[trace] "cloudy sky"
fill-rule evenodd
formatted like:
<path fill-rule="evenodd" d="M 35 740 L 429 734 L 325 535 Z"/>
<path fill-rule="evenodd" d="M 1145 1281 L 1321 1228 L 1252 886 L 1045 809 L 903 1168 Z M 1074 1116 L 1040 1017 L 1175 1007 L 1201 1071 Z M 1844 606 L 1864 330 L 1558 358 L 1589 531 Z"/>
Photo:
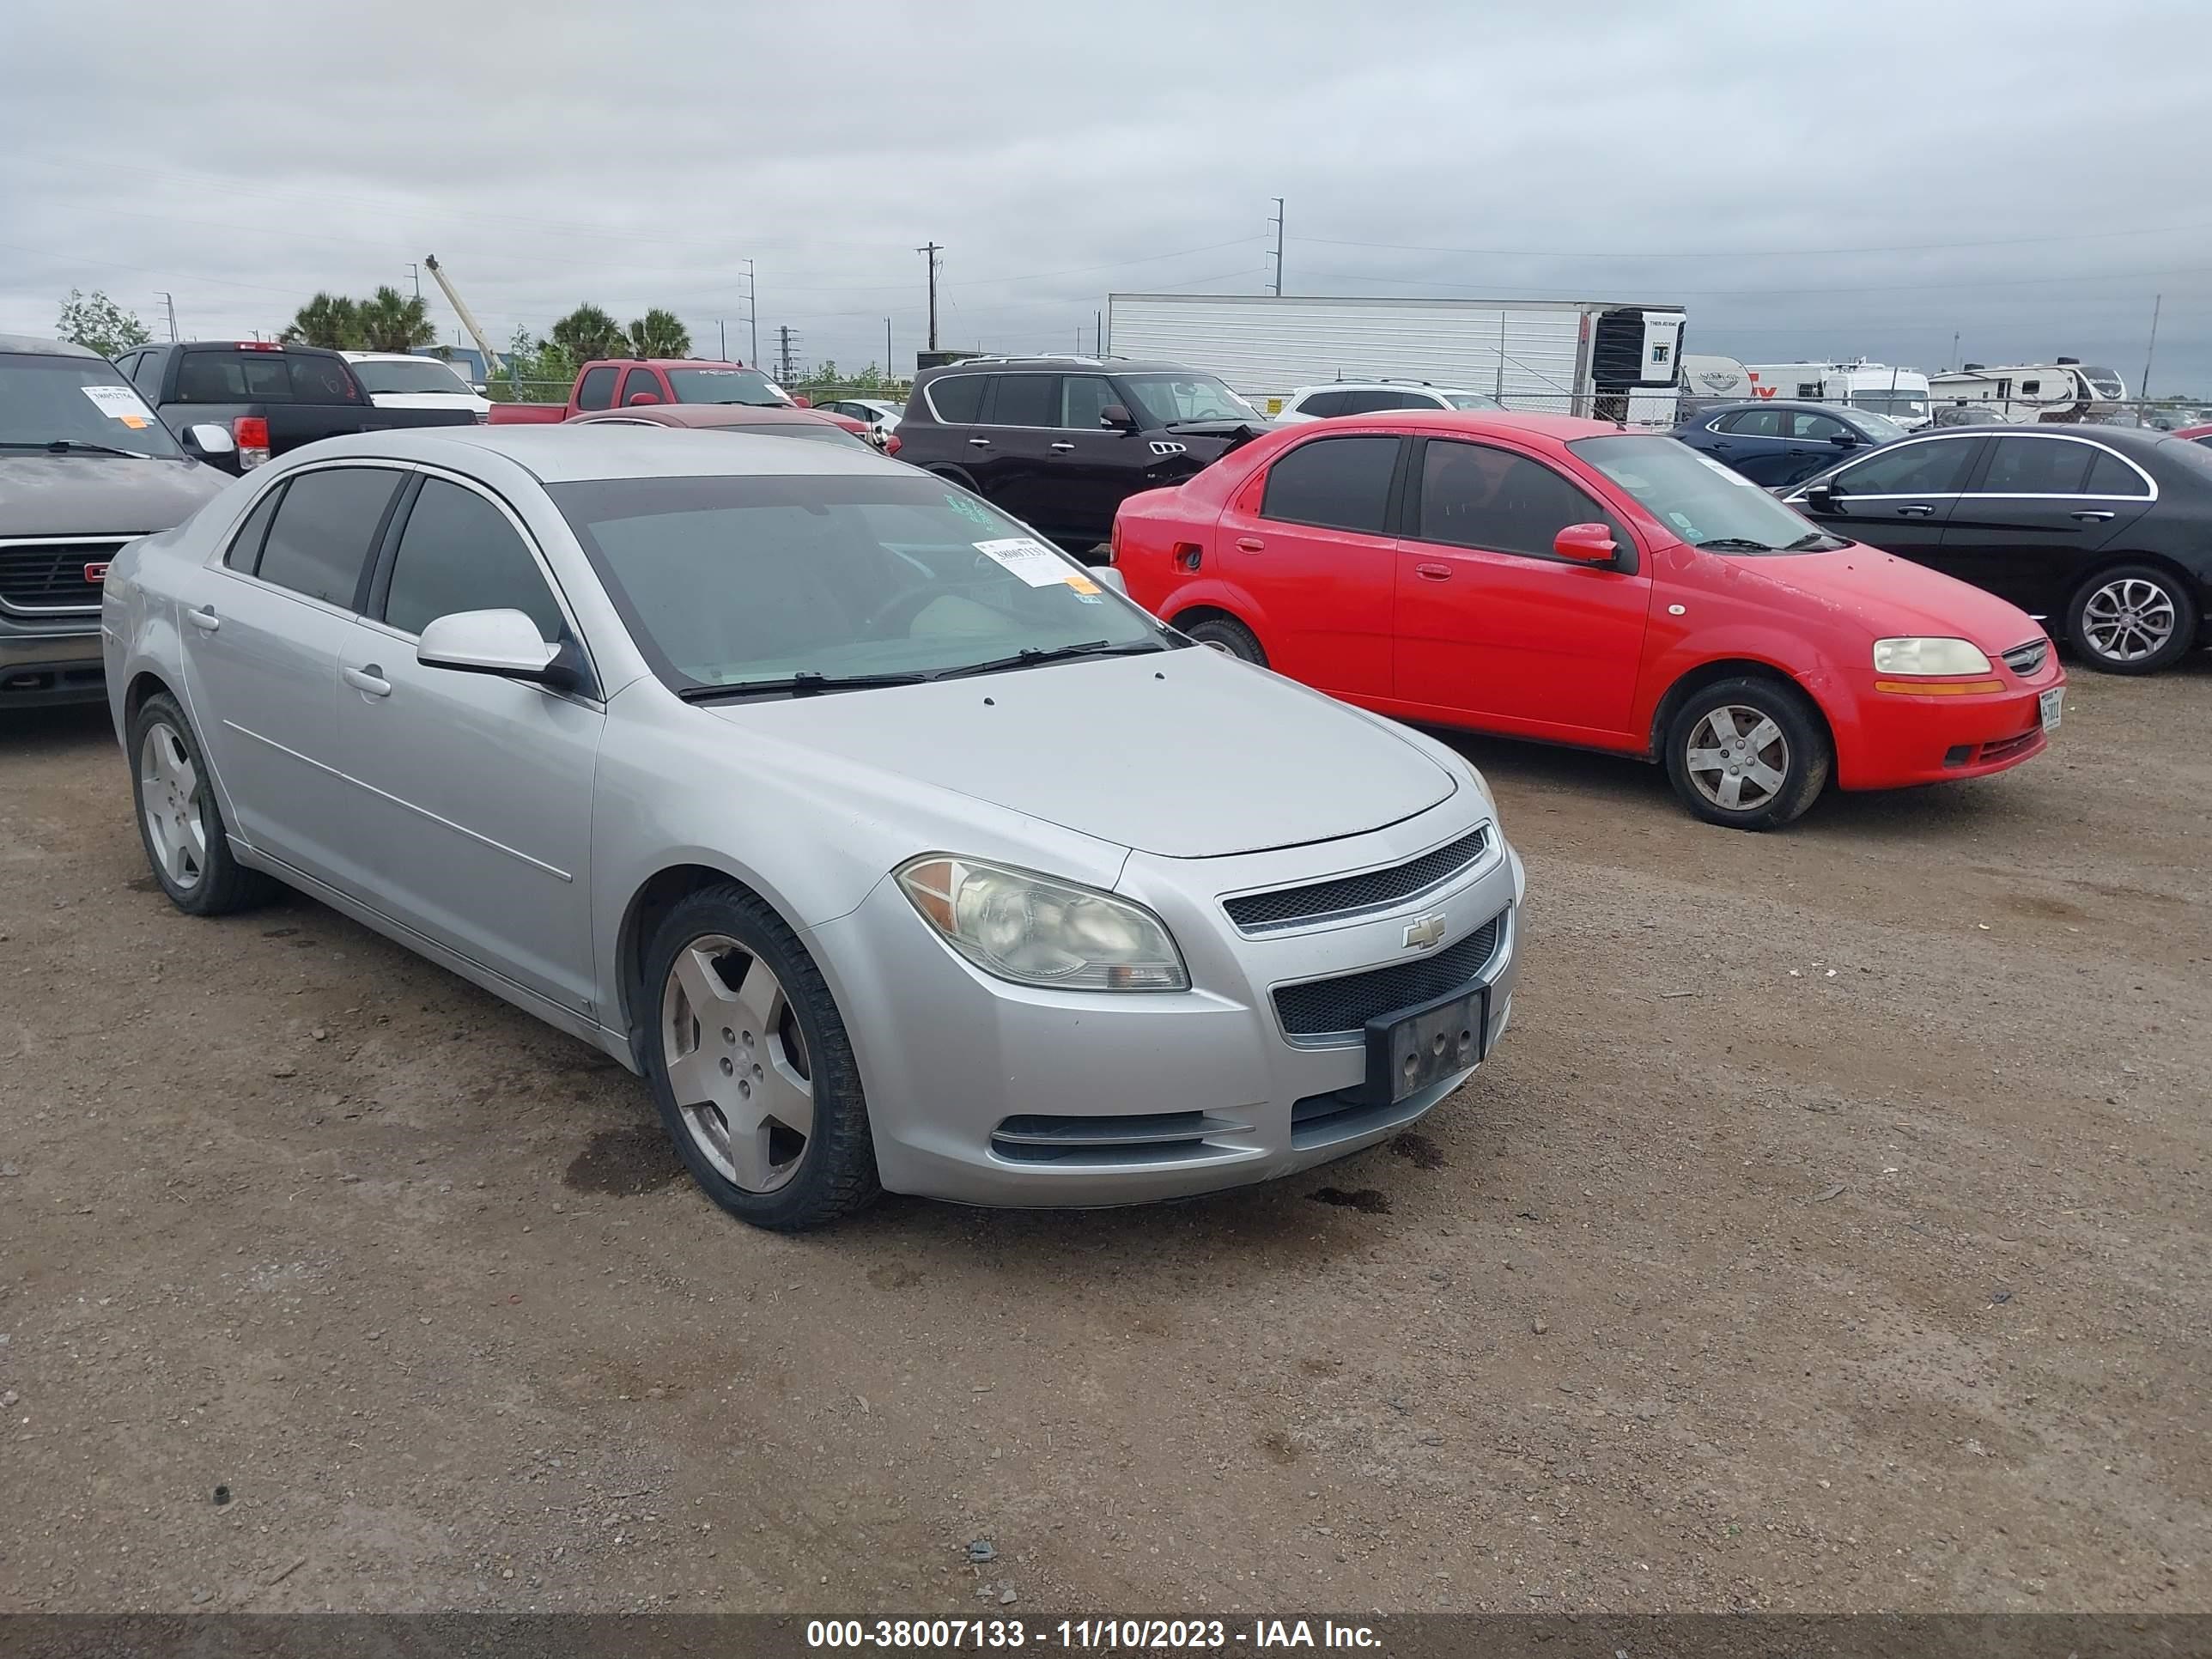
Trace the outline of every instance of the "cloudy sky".
<path fill-rule="evenodd" d="M 2164 295 L 2152 391 L 2212 394 L 2212 204 L 2203 190 L 2212 8 L 2198 0 L 1861 0 L 1815 9 L 1775 0 L 1488 3 L 839 0 L 557 4 L 551 0 L 68 5 L 9 1 L 0 73 L 0 330 L 48 333 L 67 289 L 102 288 L 164 332 L 163 290 L 188 337 L 274 331 L 316 289 L 364 294 L 434 252 L 500 343 L 589 300 L 626 319 L 659 303 L 687 320 L 697 350 L 750 356 L 744 264 L 755 262 L 763 355 L 781 325 L 798 331 L 799 360 L 855 367 L 893 353 L 908 368 L 924 331 L 924 242 L 943 244 L 941 343 L 1003 349 L 1072 349 L 1110 290 L 1261 291 L 1273 260 L 1272 198 L 1285 197 L 1288 293 L 1596 298 L 1686 304 L 1691 349 L 1761 362 L 1859 355 L 1935 370 L 1960 356 L 1990 363 L 2075 356 L 2141 377 L 2154 295 Z M 447 339 L 458 323 L 424 276 Z"/>

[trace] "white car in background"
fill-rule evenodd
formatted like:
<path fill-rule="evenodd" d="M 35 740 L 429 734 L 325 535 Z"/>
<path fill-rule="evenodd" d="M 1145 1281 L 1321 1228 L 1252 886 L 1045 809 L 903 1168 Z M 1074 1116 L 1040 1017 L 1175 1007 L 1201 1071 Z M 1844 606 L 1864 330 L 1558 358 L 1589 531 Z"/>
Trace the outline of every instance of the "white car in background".
<path fill-rule="evenodd" d="M 1339 382 L 1296 388 L 1274 418 L 1283 422 L 1303 422 L 1342 416 L 1401 410 L 1498 410 L 1504 407 L 1493 396 L 1462 388 L 1434 386 L 1425 382 L 1380 380 L 1370 382 Z"/>
<path fill-rule="evenodd" d="M 410 354 L 349 351 L 343 353 L 375 406 L 407 409 L 470 409 L 479 422 L 487 421 L 491 404 L 448 365 L 439 359 Z"/>
<path fill-rule="evenodd" d="M 860 420 L 878 432 L 887 434 L 896 430 L 903 411 L 902 405 L 880 399 L 846 398 L 816 402 L 814 407 Z"/>

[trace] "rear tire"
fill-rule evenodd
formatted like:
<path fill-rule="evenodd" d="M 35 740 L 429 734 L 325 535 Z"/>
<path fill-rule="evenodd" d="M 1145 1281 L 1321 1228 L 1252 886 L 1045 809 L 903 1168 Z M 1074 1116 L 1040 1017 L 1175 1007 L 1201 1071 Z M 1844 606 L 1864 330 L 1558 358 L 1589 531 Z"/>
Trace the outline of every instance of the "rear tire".
<path fill-rule="evenodd" d="M 2199 623 L 2195 605 L 2185 586 L 2164 569 L 2138 563 L 2112 567 L 2094 574 L 2075 594 L 2067 608 L 2067 637 L 2087 667 L 2104 673 L 2139 676 L 2163 671 L 2179 659 L 2194 644 Z"/>
<path fill-rule="evenodd" d="M 134 805 L 142 841 L 153 873 L 170 902 L 187 915 L 216 917 L 268 900 L 276 885 L 268 876 L 237 863 L 232 854 L 204 756 L 180 707 L 168 693 L 149 696 L 133 715 L 129 729 Z"/>
<path fill-rule="evenodd" d="M 829 1224 L 869 1204 L 881 1191 L 866 1106 L 850 1040 L 826 981 L 798 937 L 769 905 L 732 883 L 695 891 L 672 908 L 655 930 L 645 962 L 650 1025 L 641 1059 L 666 1131 L 694 1179 L 716 1204 L 750 1224 L 771 1231 L 798 1231 Z"/>
<path fill-rule="evenodd" d="M 1669 720 L 1664 741 L 1664 762 L 1677 793 L 1692 813 L 1710 823 L 1747 831 L 1782 828 L 1801 817 L 1822 793 L 1832 769 L 1832 744 L 1814 708 L 1800 691 L 1777 680 L 1747 676 L 1715 683 L 1689 696 Z"/>
<path fill-rule="evenodd" d="M 1266 653 L 1255 635 L 1242 623 L 1231 617 L 1217 616 L 1177 625 L 1180 630 L 1194 641 L 1239 659 L 1264 667 L 1267 662 Z"/>

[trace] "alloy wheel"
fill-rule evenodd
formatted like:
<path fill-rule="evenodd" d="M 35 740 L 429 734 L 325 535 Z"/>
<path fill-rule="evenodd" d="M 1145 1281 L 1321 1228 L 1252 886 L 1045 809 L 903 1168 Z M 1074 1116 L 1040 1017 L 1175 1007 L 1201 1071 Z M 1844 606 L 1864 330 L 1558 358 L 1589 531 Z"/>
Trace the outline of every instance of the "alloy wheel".
<path fill-rule="evenodd" d="M 2081 609 L 2081 631 L 2087 647 L 2106 660 L 2134 663 L 2157 654 L 2171 641 L 2179 620 L 2172 596 L 2159 584 L 2142 577 L 2126 575 L 2106 583 L 2091 593 Z"/>
<path fill-rule="evenodd" d="M 176 890 L 187 892 L 200 882 L 207 860 L 208 835 L 199 801 L 198 772 L 176 729 L 159 721 L 148 726 L 141 744 L 138 770 L 140 804 L 149 848 L 161 872 Z"/>
<path fill-rule="evenodd" d="M 813 1131 L 814 1095 L 811 1063 L 800 1025 L 785 989 L 766 962 L 726 935 L 708 935 L 693 940 L 678 953 L 664 985 L 662 1023 L 664 1067 L 684 1127 L 707 1162 L 733 1185 L 750 1194 L 769 1194 L 782 1188 L 797 1174 Z"/>
<path fill-rule="evenodd" d="M 1769 805 L 1783 789 L 1790 768 L 1788 741 L 1778 723 L 1760 708 L 1729 703 L 1708 712 L 1692 730 L 1686 746 L 1686 769 L 1693 786 L 1710 802 L 1729 811 L 1749 811 Z"/>

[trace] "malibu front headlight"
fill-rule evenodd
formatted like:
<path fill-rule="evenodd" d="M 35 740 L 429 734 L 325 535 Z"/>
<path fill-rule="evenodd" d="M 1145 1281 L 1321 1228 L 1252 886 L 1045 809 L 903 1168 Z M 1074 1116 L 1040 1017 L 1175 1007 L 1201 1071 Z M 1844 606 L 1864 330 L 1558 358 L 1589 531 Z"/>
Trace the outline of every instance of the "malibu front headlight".
<path fill-rule="evenodd" d="M 1981 674 L 1991 672 L 1990 661 L 1980 649 L 1966 641 L 1954 638 L 1898 637 L 1876 640 L 1873 647 L 1873 666 L 1878 673 L 1917 676 L 1948 676 Z"/>
<path fill-rule="evenodd" d="M 1178 951 L 1164 922 L 1144 908 L 1113 895 L 1024 870 L 944 854 L 931 854 L 909 861 L 894 872 L 902 889 L 923 918 L 960 954 L 987 973 L 1014 982 L 1045 988 L 1088 991 L 1182 991 L 1191 982 Z"/>

